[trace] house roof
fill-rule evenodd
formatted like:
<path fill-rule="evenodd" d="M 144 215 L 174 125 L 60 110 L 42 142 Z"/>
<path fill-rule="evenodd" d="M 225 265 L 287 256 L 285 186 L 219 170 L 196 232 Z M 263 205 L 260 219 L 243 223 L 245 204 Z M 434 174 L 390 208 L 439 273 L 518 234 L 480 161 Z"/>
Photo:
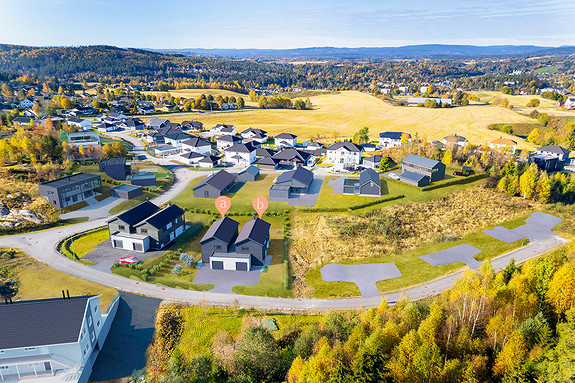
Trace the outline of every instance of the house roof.
<path fill-rule="evenodd" d="M 208 229 L 202 238 L 200 243 L 204 243 L 204 242 L 213 238 L 218 239 L 226 243 L 230 244 L 234 237 L 237 231 L 239 224 L 238 222 L 226 216 L 214 222 Z"/>
<path fill-rule="evenodd" d="M 148 122 L 148 125 L 154 127 L 158 127 L 162 125 L 171 122 L 167 119 L 157 118 L 150 118 Z"/>
<path fill-rule="evenodd" d="M 173 133 L 165 135 L 165 139 L 166 138 L 173 140 L 187 140 L 189 137 L 189 135 L 182 132 L 177 132 Z"/>
<path fill-rule="evenodd" d="M 280 161 L 281 160 L 271 157 L 263 157 L 256 162 L 258 165 L 273 166 L 277 165 Z"/>
<path fill-rule="evenodd" d="M 220 142 L 230 142 L 232 143 L 236 142 L 240 142 L 242 140 L 241 138 L 234 135 L 226 135 L 219 137 L 215 140 L 217 141 Z"/>
<path fill-rule="evenodd" d="M 372 169 L 364 169 L 360 174 L 359 182 L 361 186 L 371 181 L 375 183 L 376 185 L 380 186 L 381 184 L 380 177 L 378 173 Z"/>
<path fill-rule="evenodd" d="M 517 144 L 518 143 L 512 140 L 503 138 L 501 138 L 491 141 L 491 144 L 501 145 L 505 145 L 516 146 Z"/>
<path fill-rule="evenodd" d="M 452 135 L 444 137 L 444 140 L 447 142 L 464 142 L 468 140 L 465 137 L 455 134 L 453 135 Z"/>
<path fill-rule="evenodd" d="M 161 145 L 154 148 L 155 151 L 172 151 L 177 150 L 179 149 L 171 145 L 167 144 L 163 145 Z"/>
<path fill-rule="evenodd" d="M 250 133 L 252 133 L 256 135 L 258 135 L 263 138 L 264 137 L 267 135 L 267 132 L 263 130 L 255 128 L 249 128 L 240 133 L 242 134 L 242 135 Z"/>
<path fill-rule="evenodd" d="M 297 160 L 305 163 L 311 156 L 311 154 L 306 152 L 300 151 L 296 149 L 291 148 L 287 148 L 280 151 L 273 155 L 273 158 L 284 161 L 290 161 Z"/>
<path fill-rule="evenodd" d="M 107 165 L 123 165 L 125 164 L 127 159 L 124 157 L 111 157 L 109 158 L 103 159 L 99 161 L 101 163 Z"/>
<path fill-rule="evenodd" d="M 267 148 L 263 148 L 259 147 L 261 148 L 256 148 L 256 156 L 261 157 L 272 157 L 276 152 L 275 150 Z"/>
<path fill-rule="evenodd" d="M 203 128 L 203 123 L 202 123 L 198 121 L 193 120 L 189 121 L 182 121 L 181 126 L 186 128 L 190 127 L 195 128 Z"/>
<path fill-rule="evenodd" d="M 175 219 L 185 214 L 183 209 L 176 205 L 172 204 L 156 212 L 152 215 L 146 218 L 143 223 L 145 222 L 158 229 L 162 228 Z"/>
<path fill-rule="evenodd" d="M 284 139 L 296 139 L 297 137 L 296 135 L 289 133 L 281 133 L 277 135 L 276 134 L 275 138 Z"/>
<path fill-rule="evenodd" d="M 148 217 L 152 215 L 159 210 L 159 207 L 149 201 L 146 201 L 120 214 L 108 222 L 109 222 L 116 218 L 119 219 L 129 225 L 134 225 Z"/>
<path fill-rule="evenodd" d="M 150 134 L 153 136 L 167 136 L 173 134 L 179 133 L 183 133 L 180 128 L 176 127 L 169 126 L 165 126 L 160 128 Z"/>
<path fill-rule="evenodd" d="M 402 178 L 413 181 L 418 182 L 427 176 L 425 175 L 409 171 L 405 171 L 400 174 L 400 178 Z"/>
<path fill-rule="evenodd" d="M 33 347 L 67 343 L 73 343 L 78 341 L 85 315 L 87 303 L 94 295 L 89 296 L 73 297 L 69 299 L 62 298 L 26 301 L 17 301 L 12 304 L 0 305 L 0 323 L 2 323 L 2 336 L 0 336 L 0 349 L 7 349 L 27 347 Z"/>
<path fill-rule="evenodd" d="M 248 173 L 249 173 L 255 176 L 259 175 L 260 171 L 256 166 L 252 165 L 250 165 L 250 166 L 239 173 L 239 174 Z"/>
<path fill-rule="evenodd" d="M 277 178 L 276 183 L 288 182 L 292 180 L 295 180 L 307 186 L 311 184 L 313 180 L 313 172 L 302 167 L 299 167 L 294 170 L 288 171 L 283 173 Z"/>
<path fill-rule="evenodd" d="M 141 189 L 141 186 L 128 184 L 121 184 L 121 185 L 113 187 L 111 190 L 120 191 L 124 191 L 129 192 L 135 190 Z"/>
<path fill-rule="evenodd" d="M 351 142 L 337 142 L 327 147 L 327 151 L 333 150 L 337 150 L 341 148 L 342 148 L 350 152 L 361 152 L 362 148 L 359 146 Z"/>
<path fill-rule="evenodd" d="M 230 153 L 250 153 L 255 151 L 256 149 L 252 144 L 248 142 L 249 143 L 239 143 L 225 149 L 224 151 Z"/>
<path fill-rule="evenodd" d="M 62 177 L 51 181 L 47 181 L 39 184 L 42 185 L 48 185 L 52 187 L 60 187 L 75 183 L 88 181 L 95 179 L 101 179 L 100 175 L 92 174 L 90 173 L 81 172 Z"/>
<path fill-rule="evenodd" d="M 441 162 L 435 160 L 410 154 L 406 157 L 405 157 L 403 161 L 405 164 L 405 162 L 414 164 L 428 168 L 432 168 Z"/>
<path fill-rule="evenodd" d="M 210 155 L 208 156 L 206 156 L 198 162 L 205 163 L 210 163 L 212 164 L 217 162 L 220 158 L 221 157 Z"/>
<path fill-rule="evenodd" d="M 236 176 L 231 174 L 224 170 L 221 170 L 216 173 L 212 174 L 192 189 L 195 190 L 206 184 L 210 185 L 220 191 L 224 189 L 231 183 L 235 181 Z"/>
<path fill-rule="evenodd" d="M 33 120 L 29 117 L 26 117 L 20 116 L 15 118 L 14 117 L 13 122 L 14 122 L 22 124 L 28 124 Z"/>
<path fill-rule="evenodd" d="M 567 155 L 571 152 L 569 150 L 557 145 L 548 145 L 538 149 L 537 152 L 548 152 L 560 155 Z"/>
<path fill-rule="evenodd" d="M 381 138 L 386 138 L 394 140 L 400 140 L 403 134 L 407 134 L 410 139 L 412 137 L 408 134 L 403 132 L 383 132 L 379 134 L 380 139 Z"/>
<path fill-rule="evenodd" d="M 211 129 L 222 132 L 233 132 L 233 131 L 235 127 L 234 125 L 218 124 L 216 126 Z"/>
<path fill-rule="evenodd" d="M 267 222 L 257 217 L 249 221 L 244 224 L 236 240 L 236 244 L 248 240 L 254 241 L 259 244 L 264 245 L 269 236 L 269 230 L 271 225 Z"/>
<path fill-rule="evenodd" d="M 211 146 L 210 142 L 202 138 L 194 137 L 191 138 L 181 143 L 184 145 L 194 147 L 198 147 Z"/>
<path fill-rule="evenodd" d="M 202 158 L 205 156 L 196 152 L 191 151 L 187 151 L 182 154 L 181 153 L 181 157 L 188 159 L 201 158 Z"/>
<path fill-rule="evenodd" d="M 381 161 L 383 157 L 380 155 L 373 155 L 375 156 L 367 157 L 363 158 L 363 161 L 366 162 L 370 162 L 377 163 Z"/>

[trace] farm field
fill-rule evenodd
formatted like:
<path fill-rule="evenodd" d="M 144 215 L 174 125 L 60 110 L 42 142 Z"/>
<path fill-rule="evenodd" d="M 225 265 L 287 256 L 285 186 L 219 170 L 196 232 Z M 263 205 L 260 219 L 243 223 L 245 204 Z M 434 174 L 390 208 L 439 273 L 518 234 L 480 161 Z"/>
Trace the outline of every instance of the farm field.
<path fill-rule="evenodd" d="M 211 95 L 215 98 L 220 95 L 223 97 L 227 96 L 236 98 L 241 97 L 244 99 L 246 106 L 258 106 L 257 102 L 250 102 L 248 94 L 241 94 L 233 91 L 220 89 L 176 89 L 178 90 L 162 91 L 150 91 L 140 92 L 143 94 L 149 94 L 159 96 L 165 95 L 167 93 L 175 97 L 192 98 L 198 98 L 203 94 L 207 96 Z"/>
<path fill-rule="evenodd" d="M 501 92 L 489 91 L 483 91 L 479 92 L 473 92 L 479 97 L 482 102 L 487 103 L 491 102 L 494 98 L 508 98 L 510 105 L 514 106 L 514 111 L 525 114 L 530 114 L 534 109 L 541 113 L 546 113 L 552 116 L 560 116 L 575 117 L 575 111 L 571 111 L 561 108 L 555 106 L 555 101 L 544 98 L 538 95 L 506 95 Z M 540 106 L 536 107 L 526 107 L 526 104 L 532 99 L 538 99 L 540 102 Z"/>
<path fill-rule="evenodd" d="M 432 109 L 409 107 L 393 107 L 370 95 L 354 91 L 346 91 L 309 97 L 314 106 L 314 110 L 285 110 L 279 109 L 247 110 L 231 112 L 198 113 L 174 115 L 167 117 L 176 122 L 191 119 L 200 120 L 207 129 L 219 123 L 237 125 L 239 132 L 250 127 L 265 129 L 271 136 L 286 131 L 298 135 L 300 139 L 321 138 L 332 139 L 334 131 L 339 139 L 352 137 L 355 132 L 365 126 L 369 128 L 371 139 L 376 140 L 378 132 L 388 130 L 403 131 L 433 140 L 455 133 L 462 135 L 474 143 L 481 144 L 503 136 L 509 138 L 513 137 L 500 132 L 488 131 L 487 126 L 493 123 L 531 122 L 531 119 L 510 110 L 482 105 L 477 105 L 448 109 Z M 530 148 L 533 145 L 519 139 L 519 147 Z"/>

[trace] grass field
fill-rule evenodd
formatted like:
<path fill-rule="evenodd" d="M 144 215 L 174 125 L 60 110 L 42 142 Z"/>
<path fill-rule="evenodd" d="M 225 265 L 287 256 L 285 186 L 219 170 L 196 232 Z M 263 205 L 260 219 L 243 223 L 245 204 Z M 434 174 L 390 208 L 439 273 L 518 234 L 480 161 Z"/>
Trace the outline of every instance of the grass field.
<path fill-rule="evenodd" d="M 336 132 L 339 138 L 351 138 L 356 131 L 365 126 L 369 127 L 371 139 L 376 139 L 378 132 L 388 130 L 396 131 L 400 130 L 432 140 L 456 133 L 464 136 L 474 143 L 484 143 L 503 136 L 511 139 L 512 136 L 487 130 L 488 124 L 502 122 L 530 122 L 529 118 L 520 115 L 510 110 L 482 105 L 477 105 L 447 109 L 438 109 L 394 107 L 368 94 L 352 91 L 338 92 L 309 97 L 314 106 L 314 110 L 276 110 L 272 109 L 239 111 L 235 112 L 194 114 L 193 119 L 202 121 L 207 129 L 219 123 L 234 124 L 241 131 L 250 127 L 264 129 L 272 136 L 285 131 L 298 135 L 300 139 L 323 137 L 332 140 L 332 132 Z M 189 114 L 169 117 L 174 122 L 190 119 Z M 519 147 L 532 147 L 527 142 L 520 140 Z"/>
<path fill-rule="evenodd" d="M 559 68 L 556 66 L 545 66 L 547 67 L 542 67 L 535 70 L 533 71 L 536 73 L 544 73 L 553 74 L 557 72 Z"/>
<path fill-rule="evenodd" d="M 166 95 L 164 94 L 168 93 L 174 97 L 187 98 L 192 98 L 197 99 L 203 94 L 207 96 L 211 95 L 215 98 L 220 95 L 223 97 L 228 96 L 228 97 L 232 96 L 236 98 L 242 97 L 248 106 L 257 106 L 257 102 L 251 102 L 248 95 L 238 93 L 233 91 L 217 89 L 177 89 L 179 90 L 161 91 L 156 91 L 140 92 L 143 94 L 150 94 L 158 96 Z"/>
<path fill-rule="evenodd" d="M 88 233 L 74 240 L 68 247 L 72 250 L 75 255 L 81 258 L 94 250 L 95 246 L 101 243 L 105 240 L 109 238 L 109 231 L 107 227 L 104 227 Z"/>
<path fill-rule="evenodd" d="M 530 100 L 534 99 L 538 99 L 540 102 L 540 107 L 544 108 L 549 107 L 554 107 L 555 101 L 544 98 L 538 95 L 508 95 L 501 92 L 493 91 L 482 91 L 478 92 L 472 92 L 478 96 L 481 102 L 490 103 L 493 99 L 498 98 L 507 98 L 510 104 L 516 107 L 524 107 Z"/>

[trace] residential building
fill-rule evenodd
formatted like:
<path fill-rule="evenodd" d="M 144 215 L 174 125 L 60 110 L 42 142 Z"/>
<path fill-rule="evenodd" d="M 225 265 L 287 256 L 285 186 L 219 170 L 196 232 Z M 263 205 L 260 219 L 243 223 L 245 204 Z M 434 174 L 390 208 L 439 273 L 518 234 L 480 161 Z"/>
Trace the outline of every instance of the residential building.
<path fill-rule="evenodd" d="M 548 145 L 537 149 L 537 151 L 529 156 L 528 163 L 534 163 L 542 170 L 550 172 L 562 170 L 564 166 L 569 164 L 569 159 L 570 151 L 560 146 L 554 145 Z"/>
<path fill-rule="evenodd" d="M 193 195 L 197 198 L 216 198 L 229 192 L 234 186 L 236 182 L 236 176 L 224 170 L 221 170 L 210 175 L 193 188 Z"/>
<path fill-rule="evenodd" d="M 566 109 L 571 110 L 575 110 L 575 97 L 568 97 L 563 104 L 563 107 Z"/>
<path fill-rule="evenodd" d="M 257 180 L 260 174 L 260 169 L 253 165 L 251 165 L 237 174 L 236 182 L 243 182 L 243 183 Z"/>
<path fill-rule="evenodd" d="M 167 119 L 161 118 L 150 118 L 147 124 L 147 127 L 150 129 L 159 129 L 165 127 L 166 123 L 167 124 L 171 122 Z"/>
<path fill-rule="evenodd" d="M 110 189 L 110 196 L 128 200 L 139 196 L 143 195 L 143 190 L 141 186 L 126 184 L 121 184 Z"/>
<path fill-rule="evenodd" d="M 104 173 L 115 180 L 126 180 L 131 173 L 131 163 L 127 163 L 127 158 L 123 157 L 110 157 L 99 161 L 99 171 Z"/>
<path fill-rule="evenodd" d="M 12 123 L 17 127 L 24 127 L 29 125 L 29 124 L 34 122 L 34 119 L 29 117 L 19 116 L 12 120 Z"/>
<path fill-rule="evenodd" d="M 490 142 L 489 147 L 492 149 L 505 149 L 510 151 L 514 154 L 516 152 L 517 148 L 517 142 L 510 139 L 500 138 Z"/>
<path fill-rule="evenodd" d="M 210 129 L 210 133 L 213 135 L 235 135 L 236 133 L 236 129 L 235 125 L 234 125 L 217 124 L 217 125 Z"/>
<path fill-rule="evenodd" d="M 103 122 L 93 126 L 98 132 L 102 132 L 103 133 L 115 131 L 118 129 L 118 125 L 114 124 L 116 123 L 107 122 Z"/>
<path fill-rule="evenodd" d="M 461 148 L 466 146 L 467 142 L 468 142 L 466 138 L 457 134 L 452 134 L 454 135 L 447 136 L 443 138 L 443 144 L 449 147 L 457 145 L 457 146 L 461 147 Z"/>
<path fill-rule="evenodd" d="M 18 108 L 29 108 L 33 107 L 33 101 L 29 99 L 25 98 L 27 99 L 23 99 L 18 105 Z"/>
<path fill-rule="evenodd" d="M 281 150 L 273 155 L 272 158 L 275 161 L 279 161 L 276 163 L 280 166 L 292 167 L 305 166 L 312 166 L 314 163 L 314 158 L 310 153 L 292 148 L 285 147 L 283 150 Z"/>
<path fill-rule="evenodd" d="M 90 146 L 96 147 L 100 145 L 100 137 L 98 132 L 93 130 L 80 130 L 82 131 L 71 132 L 66 134 L 68 144 L 73 146 L 80 147 L 80 146 L 86 148 Z"/>
<path fill-rule="evenodd" d="M 139 173 L 131 175 L 131 180 L 130 180 L 132 185 L 145 186 L 155 187 L 156 185 L 156 174 L 152 172 L 146 173 L 148 172 L 137 172 Z"/>
<path fill-rule="evenodd" d="M 202 156 L 210 155 L 212 151 L 212 146 L 210 142 L 202 138 L 195 137 L 191 137 L 181 143 L 181 147 L 183 152 L 189 151 L 198 153 L 204 155 Z"/>
<path fill-rule="evenodd" d="M 335 170 L 341 170 L 350 168 L 354 168 L 361 163 L 362 148 L 354 143 L 348 142 L 336 142 L 328 147 L 326 151 L 327 155 L 327 162 L 333 164 Z"/>
<path fill-rule="evenodd" d="M 191 166 L 195 166 L 199 164 L 197 163 L 206 156 L 204 155 L 196 152 L 190 151 L 184 151 L 179 155 L 179 160 L 184 163 Z"/>
<path fill-rule="evenodd" d="M 249 139 L 261 143 L 259 144 L 263 144 L 267 142 L 268 136 L 266 131 L 259 129 L 250 128 L 246 130 L 244 130 L 241 134 L 241 136 L 244 140 Z"/>
<path fill-rule="evenodd" d="M 218 150 L 223 151 L 228 148 L 234 145 L 242 142 L 242 140 L 240 137 L 233 135 L 225 135 L 218 137 L 216 140 L 216 146 Z"/>
<path fill-rule="evenodd" d="M 118 297 L 113 300 L 105 314 L 102 314 L 99 302 L 99 295 L 91 295 L 71 297 L 62 291 L 63 298 L 19 301 L 8 304 L 0 305 L 0 321 L 3 333 L 0 337 L 0 381 L 11 382 L 29 381 L 51 383 L 56 382 L 87 383 L 98 355 L 103 346 L 117 311 L 119 301 Z"/>
<path fill-rule="evenodd" d="M 203 123 L 198 121 L 192 121 L 183 121 L 181 124 L 181 129 L 184 131 L 199 132 L 203 130 Z"/>
<path fill-rule="evenodd" d="M 434 100 L 438 104 L 449 106 L 451 106 L 452 102 L 452 99 L 448 98 L 436 98 L 416 97 L 410 97 L 412 98 L 408 98 L 407 105 L 410 106 L 417 106 L 424 103 L 429 100 Z"/>
<path fill-rule="evenodd" d="M 74 126 L 79 128 L 83 130 L 86 129 L 91 129 L 92 127 L 92 121 L 91 121 L 87 119 L 83 119 L 75 117 L 71 117 L 66 120 L 66 123 L 70 126 Z"/>
<path fill-rule="evenodd" d="M 343 190 L 343 194 L 347 194 L 352 195 L 356 194 L 362 196 L 381 196 L 381 184 L 380 177 L 378 173 L 372 169 L 364 169 L 360 174 L 360 178 L 346 178 L 344 181 Z"/>
<path fill-rule="evenodd" d="M 179 149 L 183 148 L 182 147 L 182 143 L 190 139 L 190 137 L 188 134 L 181 132 L 178 132 L 170 134 L 164 136 L 164 142 L 165 144 L 173 146 Z"/>
<path fill-rule="evenodd" d="M 181 149 L 171 145 L 163 144 L 165 145 L 161 145 L 154 147 L 154 152 L 155 156 L 159 156 L 161 157 L 168 156 L 178 154 L 181 150 Z"/>
<path fill-rule="evenodd" d="M 205 156 L 205 157 L 198 161 L 198 166 L 204 168 L 214 168 L 220 165 L 221 163 L 221 157 L 216 156 L 212 155 L 208 155 L 210 156 Z"/>
<path fill-rule="evenodd" d="M 280 161 L 281 160 L 270 157 L 263 157 L 259 159 L 258 159 L 256 163 L 256 166 L 261 169 L 266 170 L 277 170 L 280 165 Z"/>
<path fill-rule="evenodd" d="M 403 135 L 407 135 L 408 142 L 410 142 L 411 137 L 408 133 L 400 132 L 383 132 L 379 134 L 379 146 L 383 149 L 401 146 L 402 144 L 402 139 Z"/>
<path fill-rule="evenodd" d="M 239 165 L 244 164 L 250 164 L 256 161 L 256 148 L 250 143 L 245 144 L 239 143 L 224 149 L 224 157 L 225 161 L 231 163 Z"/>
<path fill-rule="evenodd" d="M 206 265 L 210 265 L 210 257 L 215 253 L 227 253 L 233 250 L 233 245 L 238 235 L 238 231 L 239 223 L 227 216 L 226 216 L 214 222 L 206 232 L 200 241 L 202 256 L 202 263 Z"/>
<path fill-rule="evenodd" d="M 41 196 L 45 197 L 52 206 L 58 208 L 62 208 L 99 195 L 103 194 L 101 179 L 100 175 L 81 172 L 66 176 L 50 181 L 44 182 L 39 184 L 39 192 Z"/>
<path fill-rule="evenodd" d="M 270 198 L 283 199 L 289 199 L 295 194 L 307 194 L 314 178 L 313 172 L 302 167 L 297 167 L 295 170 L 287 171 L 279 175 L 270 189 Z"/>
<path fill-rule="evenodd" d="M 147 134 L 144 138 L 147 141 L 153 144 L 161 144 L 165 143 L 165 137 L 170 135 L 184 133 L 178 127 L 166 126 L 162 126 L 156 130 L 150 131 Z"/>
<path fill-rule="evenodd" d="M 407 183 L 420 187 L 428 186 L 431 182 L 435 182 L 444 179 L 446 166 L 442 163 L 438 161 L 414 155 L 409 155 L 403 160 L 402 167 L 402 172 L 400 175 L 400 180 Z"/>
<path fill-rule="evenodd" d="M 162 249 L 172 242 L 187 229 L 185 222 L 185 211 L 176 205 L 169 205 L 161 209 L 149 201 L 146 201 L 133 208 L 115 217 L 108 221 L 108 226 L 112 247 L 117 248 L 134 251 L 143 252 L 153 249 Z"/>
<path fill-rule="evenodd" d="M 297 143 L 297 136 L 290 133 L 280 133 L 274 137 L 274 143 L 276 147 L 295 147 Z"/>
<path fill-rule="evenodd" d="M 145 125 L 144 125 L 143 121 L 138 118 L 134 118 L 130 117 L 122 121 L 118 126 L 123 129 L 128 130 L 140 130 L 144 129 Z"/>
<path fill-rule="evenodd" d="M 366 168 L 370 168 L 374 169 L 379 168 L 380 163 L 383 158 L 381 155 L 373 155 L 375 156 L 368 157 L 364 157 L 362 161 L 364 167 Z"/>

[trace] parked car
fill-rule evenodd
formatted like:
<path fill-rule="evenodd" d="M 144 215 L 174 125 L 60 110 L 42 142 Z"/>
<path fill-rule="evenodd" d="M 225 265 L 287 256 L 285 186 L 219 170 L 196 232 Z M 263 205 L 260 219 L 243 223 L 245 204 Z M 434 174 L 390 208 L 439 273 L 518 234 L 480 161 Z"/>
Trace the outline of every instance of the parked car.
<path fill-rule="evenodd" d="M 400 178 L 400 176 L 396 173 L 388 173 L 386 176 L 390 178 L 395 180 L 399 180 Z"/>
<path fill-rule="evenodd" d="M 126 256 L 119 259 L 119 261 L 120 264 L 137 264 L 141 262 L 142 261 L 138 258 L 134 256 Z"/>

